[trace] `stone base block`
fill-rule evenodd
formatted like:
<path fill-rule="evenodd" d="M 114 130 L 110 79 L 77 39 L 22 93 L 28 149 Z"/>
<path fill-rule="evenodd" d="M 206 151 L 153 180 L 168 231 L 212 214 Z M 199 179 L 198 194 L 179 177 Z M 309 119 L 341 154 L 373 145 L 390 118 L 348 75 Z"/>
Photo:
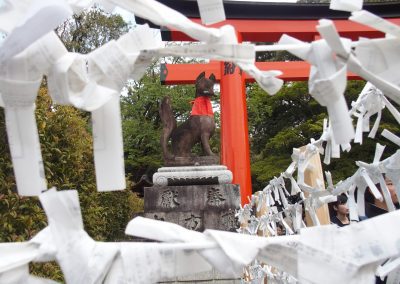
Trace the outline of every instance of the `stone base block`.
<path fill-rule="evenodd" d="M 232 279 L 222 280 L 214 279 L 211 279 L 207 280 L 195 280 L 183 281 L 179 280 L 173 281 L 159 282 L 157 283 L 174 284 L 242 284 L 241 280 L 239 279 Z"/>
<path fill-rule="evenodd" d="M 230 276 L 226 276 L 217 271 L 218 270 L 213 269 L 213 270 L 207 272 L 199 273 L 182 277 L 178 277 L 175 279 L 166 279 L 158 283 L 167 283 L 171 284 L 178 283 L 209 283 L 230 284 L 236 284 L 234 283 L 241 284 L 240 279 L 234 279 Z"/>
<path fill-rule="evenodd" d="M 206 229 L 211 229 L 229 231 L 235 232 L 238 227 L 238 221 L 235 215 L 235 209 L 230 209 L 228 210 L 198 211 L 182 212 L 150 212 L 152 213 L 145 212 L 142 216 L 147 218 L 174 223 L 182 226 L 188 229 L 202 232 Z"/>
<path fill-rule="evenodd" d="M 238 185 L 228 184 L 222 185 L 204 185 L 182 186 L 153 187 L 145 188 L 144 191 L 144 212 L 160 212 L 195 211 L 221 209 L 238 209 L 240 205 L 240 191 Z"/>

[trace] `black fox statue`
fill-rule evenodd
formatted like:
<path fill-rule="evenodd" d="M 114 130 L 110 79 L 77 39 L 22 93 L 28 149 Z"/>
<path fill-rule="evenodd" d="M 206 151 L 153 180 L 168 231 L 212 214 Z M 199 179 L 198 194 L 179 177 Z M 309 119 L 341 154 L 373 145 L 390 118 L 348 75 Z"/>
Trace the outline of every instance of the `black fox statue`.
<path fill-rule="evenodd" d="M 196 143 L 201 142 L 204 153 L 208 156 L 216 156 L 212 151 L 210 147 L 209 140 L 215 130 L 215 124 L 213 112 L 210 99 L 214 94 L 213 88 L 216 81 L 215 76 L 212 74 L 207 78 L 204 71 L 197 77 L 195 86 L 196 90 L 195 98 L 190 117 L 178 127 L 171 106 L 171 101 L 169 97 L 164 97 L 161 103 L 159 112 L 163 126 L 161 138 L 161 143 L 164 161 L 174 160 L 177 157 L 192 157 L 191 150 Z M 172 154 L 168 148 L 168 142 L 171 138 Z"/>

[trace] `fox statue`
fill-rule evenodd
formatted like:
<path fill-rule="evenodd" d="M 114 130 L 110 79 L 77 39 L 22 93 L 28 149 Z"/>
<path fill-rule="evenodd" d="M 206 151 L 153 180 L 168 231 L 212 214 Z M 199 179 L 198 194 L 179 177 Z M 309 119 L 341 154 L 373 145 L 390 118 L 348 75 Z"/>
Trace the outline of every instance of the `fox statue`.
<path fill-rule="evenodd" d="M 163 155 L 165 161 L 172 160 L 176 157 L 192 157 L 191 149 L 196 143 L 201 142 L 204 153 L 208 156 L 216 156 L 212 151 L 210 147 L 209 140 L 215 130 L 215 121 L 210 99 L 214 94 L 213 88 L 216 81 L 214 74 L 211 74 L 208 79 L 203 71 L 196 79 L 195 87 L 196 89 L 195 98 L 190 117 L 177 128 L 177 123 L 172 111 L 171 105 L 171 101 L 169 97 L 164 97 L 160 106 L 160 115 L 163 126 L 161 137 L 161 143 Z M 168 142 L 171 138 L 172 154 L 168 148 Z"/>

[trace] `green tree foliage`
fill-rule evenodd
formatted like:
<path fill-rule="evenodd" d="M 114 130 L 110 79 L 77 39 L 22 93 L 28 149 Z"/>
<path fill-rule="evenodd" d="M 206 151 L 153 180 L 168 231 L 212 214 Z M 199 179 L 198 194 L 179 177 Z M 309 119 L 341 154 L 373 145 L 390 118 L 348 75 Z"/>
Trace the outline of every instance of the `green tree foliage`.
<path fill-rule="evenodd" d="M 114 39 L 118 39 L 120 35 L 126 33 L 129 27 L 120 15 L 112 15 L 104 13 L 99 7 L 91 9 L 90 11 L 78 14 L 74 14 L 71 19 L 64 22 L 64 24 L 57 28 L 57 32 L 69 51 L 85 54 L 103 45 L 109 41 Z"/>
<path fill-rule="evenodd" d="M 326 109 L 318 104 L 308 93 L 307 82 L 298 82 L 294 83 L 287 83 L 279 93 L 274 96 L 268 96 L 255 84 L 248 87 L 248 100 L 249 126 L 251 145 L 251 163 L 253 183 L 253 191 L 261 190 L 273 177 L 278 175 L 288 167 L 291 161 L 292 148 L 297 148 L 309 143 L 311 138 L 318 139 L 322 133 L 323 118 L 327 118 Z M 386 145 L 385 157 L 395 152 L 395 146 L 380 136 L 381 131 L 385 128 L 398 134 L 398 124 L 387 110 L 384 110 L 382 120 L 376 139 L 369 139 L 365 133 L 363 145 L 353 144 L 350 153 L 342 153 L 341 159 L 332 159 L 329 166 L 323 165 L 324 170 L 331 170 L 335 183 L 352 175 L 356 169 L 355 161 L 360 160 L 372 163 L 376 142 Z M 352 101 L 356 100 L 365 83 L 361 81 L 349 81 L 345 94 L 349 107 Z M 373 116 L 370 121 L 375 121 Z"/>

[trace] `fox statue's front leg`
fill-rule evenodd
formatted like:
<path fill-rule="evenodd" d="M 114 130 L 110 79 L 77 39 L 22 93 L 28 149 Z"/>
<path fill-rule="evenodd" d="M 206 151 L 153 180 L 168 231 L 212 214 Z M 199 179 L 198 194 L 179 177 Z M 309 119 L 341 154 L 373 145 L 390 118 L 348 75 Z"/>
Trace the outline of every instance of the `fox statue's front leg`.
<path fill-rule="evenodd" d="M 201 116 L 199 120 L 200 120 L 200 138 L 202 145 L 203 150 L 206 155 L 209 156 L 217 156 L 212 152 L 209 141 L 213 134 L 214 134 L 215 128 L 215 122 L 213 117 L 207 116 Z"/>

